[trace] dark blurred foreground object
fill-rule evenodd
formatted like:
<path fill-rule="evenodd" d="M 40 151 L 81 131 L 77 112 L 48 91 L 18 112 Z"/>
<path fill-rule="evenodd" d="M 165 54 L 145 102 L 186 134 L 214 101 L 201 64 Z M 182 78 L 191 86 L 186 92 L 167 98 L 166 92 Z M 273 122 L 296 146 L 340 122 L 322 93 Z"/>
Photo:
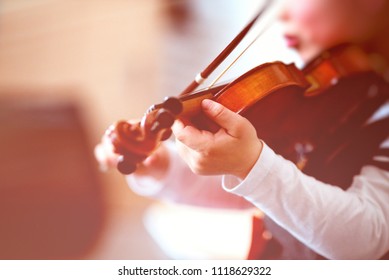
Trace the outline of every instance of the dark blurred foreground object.
<path fill-rule="evenodd" d="M 30 97 L 26 98 L 0 98 L 0 259 L 82 259 L 95 244 L 103 224 L 103 208 L 102 189 L 91 151 L 93 150 L 88 143 L 86 135 L 77 107 L 71 102 L 52 102 L 46 98 Z"/>

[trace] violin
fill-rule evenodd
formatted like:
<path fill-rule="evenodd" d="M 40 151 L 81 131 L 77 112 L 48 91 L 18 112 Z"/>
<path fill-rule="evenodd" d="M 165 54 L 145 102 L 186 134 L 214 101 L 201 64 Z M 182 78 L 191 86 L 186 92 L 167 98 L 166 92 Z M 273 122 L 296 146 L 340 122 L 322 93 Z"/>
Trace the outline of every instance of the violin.
<path fill-rule="evenodd" d="M 279 61 L 260 65 L 247 72 L 226 85 L 221 85 L 211 88 L 175 97 L 166 98 L 164 102 L 151 106 L 140 122 L 133 124 L 126 121 L 120 121 L 106 131 L 114 147 L 114 152 L 120 155 L 118 170 L 124 174 L 129 174 L 135 171 L 138 164 L 151 155 L 161 142 L 168 139 L 171 134 L 171 127 L 176 119 L 181 119 L 203 129 L 214 131 L 218 129 L 201 113 L 201 102 L 205 99 L 211 99 L 221 104 L 231 110 L 248 118 L 254 125 L 263 140 L 277 146 L 277 142 L 283 141 L 282 147 L 276 150 L 302 167 L 304 159 L 291 156 L 295 151 L 296 143 L 309 143 L 313 147 L 309 134 L 320 135 L 313 132 L 320 121 L 315 119 L 306 124 L 307 112 L 318 109 L 317 103 L 323 104 L 323 96 L 328 88 L 335 86 L 340 79 L 354 74 L 371 70 L 369 59 L 363 51 L 354 45 L 343 45 L 324 52 L 301 70 L 293 64 L 285 64 Z M 330 115 L 332 98 L 327 104 L 329 113 L 325 114 L 326 119 L 331 119 Z M 286 138 L 292 138 L 292 144 L 285 145 Z M 255 119 L 270 120 L 262 123 L 256 123 Z M 320 126 L 320 130 L 329 130 Z M 276 126 L 277 132 L 273 131 Z"/>

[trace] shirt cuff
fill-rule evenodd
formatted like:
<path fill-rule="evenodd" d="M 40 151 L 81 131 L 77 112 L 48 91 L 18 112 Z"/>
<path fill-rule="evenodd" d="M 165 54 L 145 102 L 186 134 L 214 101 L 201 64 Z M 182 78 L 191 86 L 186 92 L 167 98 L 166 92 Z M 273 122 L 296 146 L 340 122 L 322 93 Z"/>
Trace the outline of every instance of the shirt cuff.
<path fill-rule="evenodd" d="M 126 177 L 127 182 L 131 190 L 138 195 L 151 197 L 155 196 L 163 189 L 164 185 L 162 182 L 152 178 L 146 177 L 141 177 L 133 175 L 130 175 Z"/>
<path fill-rule="evenodd" d="M 257 161 L 244 180 L 242 180 L 237 177 L 230 175 L 224 175 L 222 179 L 222 186 L 225 191 L 241 196 L 248 196 L 256 190 L 257 186 L 261 184 L 270 173 L 276 159 L 276 155 L 274 151 L 267 145 L 263 142 L 263 148 L 259 157 Z"/>
<path fill-rule="evenodd" d="M 165 178 L 158 180 L 148 176 L 140 176 L 132 175 L 126 176 L 127 183 L 132 191 L 137 194 L 143 196 L 154 197 L 158 195 L 164 189 L 168 181 L 175 177 L 174 172 L 177 168 L 176 169 L 177 162 L 174 157 L 174 141 L 166 141 L 165 144 L 168 151 L 169 159 L 169 165 L 167 173 Z"/>

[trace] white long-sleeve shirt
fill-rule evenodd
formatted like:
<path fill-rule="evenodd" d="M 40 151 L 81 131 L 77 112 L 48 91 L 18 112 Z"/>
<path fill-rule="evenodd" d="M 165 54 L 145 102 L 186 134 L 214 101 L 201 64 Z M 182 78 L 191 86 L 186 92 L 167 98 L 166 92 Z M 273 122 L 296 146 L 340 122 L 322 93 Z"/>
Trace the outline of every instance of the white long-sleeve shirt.
<path fill-rule="evenodd" d="M 321 182 L 301 172 L 294 164 L 275 154 L 269 147 L 265 146 L 258 161 L 245 180 L 241 182 L 234 177 L 226 176 L 223 181 L 224 189 L 245 198 L 263 211 L 278 224 L 310 248 L 326 258 L 335 259 L 374 259 L 379 258 L 389 250 L 389 172 L 381 170 L 373 166 L 367 166 L 363 167 L 360 174 L 355 177 L 351 187 L 344 191 L 339 188 Z"/>
<path fill-rule="evenodd" d="M 370 165 L 364 166 L 359 174 L 355 176 L 351 186 L 345 191 L 337 187 L 319 181 L 314 178 L 303 173 L 291 162 L 278 155 L 269 147 L 265 144 L 260 156 L 251 171 L 243 181 L 233 176 L 209 176 L 205 177 L 194 175 L 174 151 L 174 147 L 168 144 L 171 164 L 166 178 L 162 181 L 157 181 L 147 178 L 128 177 L 129 184 L 136 193 L 177 202 L 204 206 L 242 208 L 256 206 L 274 221 L 307 246 L 319 254 L 330 259 L 377 259 L 389 250 L 389 172 Z M 389 141 L 384 142 L 385 147 Z"/>

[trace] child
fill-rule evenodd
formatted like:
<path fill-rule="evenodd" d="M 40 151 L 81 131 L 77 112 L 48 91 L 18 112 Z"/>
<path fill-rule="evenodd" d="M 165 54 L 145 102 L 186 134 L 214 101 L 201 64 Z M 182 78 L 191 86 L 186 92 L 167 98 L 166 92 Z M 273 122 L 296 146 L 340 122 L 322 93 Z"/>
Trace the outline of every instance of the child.
<path fill-rule="evenodd" d="M 389 248 L 389 168 L 388 145 L 389 118 L 388 113 L 389 85 L 384 79 L 386 74 L 384 61 L 389 59 L 389 38 L 386 33 L 389 26 L 389 1 L 383 0 L 288 0 L 280 17 L 284 25 L 287 45 L 296 50 L 304 61 L 308 62 L 327 49 L 346 43 L 357 44 L 378 61 L 380 74 L 372 73 L 348 77 L 329 90 L 329 95 L 337 89 L 340 100 L 348 93 L 366 97 L 362 107 L 357 110 L 350 109 L 349 122 L 335 131 L 311 152 L 311 147 L 302 148 L 303 156 L 307 156 L 307 165 L 301 170 L 292 162 L 277 154 L 277 149 L 273 151 L 271 143 L 261 140 L 261 135 L 247 119 L 210 100 L 203 100 L 202 105 L 203 112 L 221 127 L 216 133 L 200 130 L 177 120 L 173 127 L 179 155 L 195 174 L 216 176 L 197 176 L 191 173 L 169 145 L 163 146 L 153 155 L 145 160 L 137 172 L 129 177 L 130 185 L 139 193 L 186 203 L 222 207 L 248 207 L 250 203 L 266 213 L 266 226 L 273 236 L 265 255 L 256 256 L 283 259 L 374 259 L 385 258 Z M 104 144 L 97 147 L 96 154 L 100 162 L 113 165 L 117 162 L 117 156 L 112 153 L 112 146 L 106 138 Z M 270 121 L 266 119 L 256 119 L 258 123 Z M 218 186 L 222 179 L 222 188 Z"/>

